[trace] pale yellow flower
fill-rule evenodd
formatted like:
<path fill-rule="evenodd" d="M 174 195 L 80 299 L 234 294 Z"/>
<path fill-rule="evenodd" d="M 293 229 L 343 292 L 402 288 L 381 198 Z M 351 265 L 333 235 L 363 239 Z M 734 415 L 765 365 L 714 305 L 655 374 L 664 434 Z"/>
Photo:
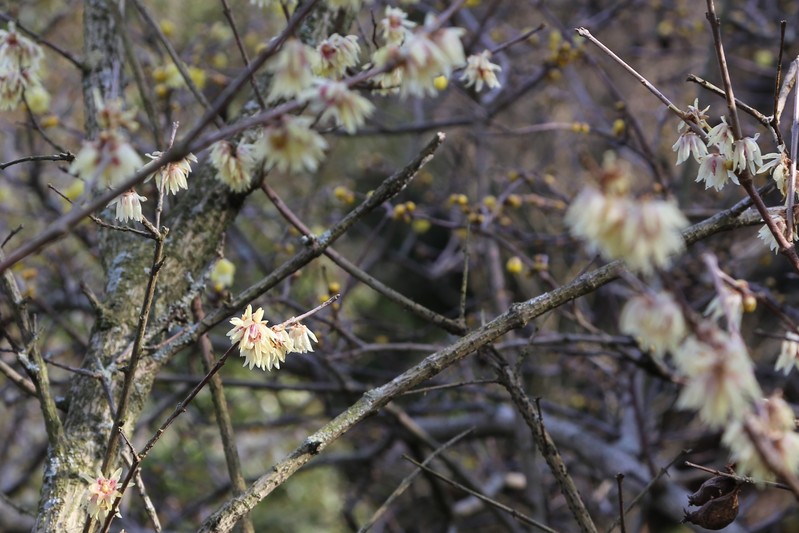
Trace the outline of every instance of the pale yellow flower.
<path fill-rule="evenodd" d="M 772 449 L 775 456 L 786 470 L 795 474 L 799 472 L 799 435 L 795 431 L 795 421 L 792 409 L 777 393 L 768 398 L 758 401 L 746 418 L 756 432 Z M 763 460 L 749 433 L 745 430 L 743 420 L 738 420 L 729 424 L 721 440 L 731 450 L 731 461 L 735 461 L 737 473 L 753 477 L 759 481 L 771 481 L 775 479 L 775 474 Z"/>
<path fill-rule="evenodd" d="M 763 395 L 754 374 L 753 365 L 743 342 L 738 335 L 729 335 L 714 327 L 703 327 L 703 341 L 693 335 L 688 337 L 674 353 L 674 360 L 686 381 L 678 401 L 678 407 L 698 410 L 700 418 L 710 427 L 717 428 L 725 427 L 730 421 L 741 418 L 753 400 Z"/>
<path fill-rule="evenodd" d="M 642 347 L 650 347 L 653 355 L 660 359 L 667 352 L 673 352 L 681 343 L 686 336 L 687 330 L 685 319 L 682 311 L 670 293 L 663 291 L 652 293 L 647 292 L 630 298 L 623 308 L 620 319 L 620 330 L 624 333 L 638 339 Z"/>
<path fill-rule="evenodd" d="M 103 520 L 111 510 L 114 502 L 117 498 L 122 496 L 122 493 L 118 490 L 122 469 L 120 468 L 115 471 L 107 478 L 103 476 L 101 472 L 98 472 L 97 477 L 93 478 L 85 474 L 81 474 L 82 478 L 91 484 L 88 490 L 88 498 L 89 498 L 87 511 L 90 516 L 96 520 Z M 120 516 L 118 510 L 115 516 Z"/>
<path fill-rule="evenodd" d="M 316 50 L 306 45 L 296 38 L 291 38 L 284 43 L 281 49 L 269 63 L 267 69 L 272 75 L 271 88 L 268 97 L 269 102 L 284 98 L 289 99 L 298 95 L 304 90 L 310 87 L 313 81 L 312 65 L 319 63 Z"/>
<path fill-rule="evenodd" d="M 146 197 L 138 195 L 133 189 L 122 194 L 112 201 L 108 206 L 116 204 L 116 211 L 115 218 L 121 222 L 125 222 L 130 219 L 140 222 L 143 220 L 141 202 L 146 201 Z"/>
<path fill-rule="evenodd" d="M 358 37 L 354 35 L 348 35 L 344 37 L 338 34 L 333 34 L 318 45 L 317 50 L 319 59 L 314 68 L 315 73 L 320 76 L 334 78 L 338 79 L 345 75 L 347 68 L 353 67 L 357 65 L 359 60 L 360 48 L 358 41 Z"/>
<path fill-rule="evenodd" d="M 18 32 L 14 22 L 9 22 L 8 26 L 6 30 L 0 30 L 0 69 L 6 68 L 19 71 L 25 69 L 38 70 L 40 61 L 43 56 L 43 51 L 40 45 Z"/>
<path fill-rule="evenodd" d="M 318 343 L 318 340 L 312 331 L 304 325 L 299 323 L 295 323 L 288 327 L 288 333 L 293 345 L 293 352 L 302 353 L 313 352 L 311 341 Z"/>
<path fill-rule="evenodd" d="M 143 165 L 143 161 L 124 135 L 111 131 L 103 131 L 98 135 L 97 139 L 85 141 L 69 168 L 70 172 L 86 180 L 90 180 L 99 176 L 106 186 L 112 186 L 131 176 Z"/>
<path fill-rule="evenodd" d="M 153 174 L 155 176 L 157 187 L 167 193 L 175 194 L 182 189 L 188 189 L 187 177 L 191 170 L 191 163 L 197 163 L 197 157 L 190 153 L 186 157 L 175 162 L 167 163 L 159 169 Z M 159 151 L 156 151 L 151 154 L 145 154 L 152 160 L 158 159 L 163 153 Z"/>
<path fill-rule="evenodd" d="M 227 334 L 233 344 L 239 343 L 240 356 L 245 358 L 244 365 L 251 369 L 254 367 L 269 370 L 273 367 L 276 356 L 272 342 L 275 335 L 271 328 L 267 327 L 267 321 L 263 320 L 264 309 L 259 308 L 253 313 L 252 306 L 248 305 L 242 317 L 235 317 L 229 321 L 234 326 Z"/>
<path fill-rule="evenodd" d="M 310 120 L 306 117 L 290 117 L 286 116 L 277 124 L 264 128 L 263 135 L 256 145 L 260 151 L 267 164 L 275 167 L 282 172 L 298 173 L 304 170 L 311 172 L 316 171 L 327 147 L 327 143 L 321 135 L 310 127 Z"/>
<path fill-rule="evenodd" d="M 310 100 L 312 112 L 321 113 L 320 120 L 324 121 L 331 119 L 337 124 L 342 126 L 344 130 L 351 134 L 356 132 L 357 128 L 363 125 L 366 119 L 374 110 L 374 106 L 368 99 L 349 89 L 345 83 L 323 79 L 318 81 L 315 88 L 306 92 L 304 96 Z"/>
<path fill-rule="evenodd" d="M 256 161 L 256 149 L 254 145 L 246 143 L 240 143 L 235 146 L 227 141 L 219 141 L 212 146 L 210 154 L 210 162 L 217 171 L 216 178 L 235 192 L 243 192 L 248 190 L 251 185 L 253 172 Z"/>
<path fill-rule="evenodd" d="M 799 367 L 799 334 L 790 331 L 786 333 L 781 345 L 781 350 L 778 358 L 775 364 L 775 371 L 783 371 L 785 375 L 789 374 L 794 367 Z"/>
<path fill-rule="evenodd" d="M 403 10 L 398 8 L 386 7 L 385 17 L 380 22 L 383 38 L 386 44 L 401 45 L 405 39 L 410 33 L 410 29 L 416 26 L 414 22 L 407 20 L 407 14 Z"/>
<path fill-rule="evenodd" d="M 476 92 L 480 92 L 484 85 L 491 89 L 500 87 L 500 83 L 497 78 L 496 73 L 501 70 L 500 66 L 490 62 L 491 54 L 490 50 L 486 50 L 481 53 L 476 55 L 472 55 L 467 58 L 467 65 L 460 79 L 466 82 L 465 86 L 468 87 L 474 86 Z"/>

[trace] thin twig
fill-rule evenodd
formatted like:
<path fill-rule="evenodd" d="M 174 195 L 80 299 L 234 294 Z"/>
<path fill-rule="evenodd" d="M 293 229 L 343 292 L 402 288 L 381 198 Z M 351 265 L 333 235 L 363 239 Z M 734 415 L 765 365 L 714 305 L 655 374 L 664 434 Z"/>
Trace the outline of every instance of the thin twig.
<path fill-rule="evenodd" d="M 235 41 L 244 64 L 245 68 L 249 69 L 250 61 L 245 48 L 241 40 L 241 38 L 231 10 L 227 0 L 221 0 L 223 5 L 223 13 L 229 24 L 233 33 Z M 265 111 L 267 107 L 265 102 L 258 87 L 254 76 L 250 75 L 249 79 L 253 90 L 254 95 L 261 109 Z"/>
<path fill-rule="evenodd" d="M 397 487 L 364 524 L 359 528 L 358 533 L 366 533 L 385 513 L 393 502 L 407 490 L 422 471 L 419 467 L 406 477 L 405 477 Z M 434 450 L 421 464 L 426 467 L 434 458 L 475 430 L 473 428 L 468 428 Z"/>
<path fill-rule="evenodd" d="M 786 208 L 786 224 L 787 234 L 786 238 L 789 243 L 793 242 L 795 228 L 794 208 L 796 189 L 797 165 L 797 158 L 799 158 L 799 83 L 795 83 L 794 92 L 795 96 L 791 129 L 791 146 L 789 154 L 791 159 L 790 172 L 790 176 L 787 187 Z M 796 81 L 799 82 L 799 58 L 793 62 L 796 67 Z"/>
<path fill-rule="evenodd" d="M 778 114 L 780 89 L 782 81 L 782 67 L 785 45 L 785 36 L 787 24 L 785 19 L 780 22 L 780 40 L 778 58 L 775 78 L 775 82 L 773 98 L 773 112 L 770 123 L 770 126 L 777 138 L 777 145 L 779 146 L 784 144 L 780 127 L 780 115 Z"/>
<path fill-rule="evenodd" d="M 164 246 L 168 230 L 164 229 L 156 242 L 144 297 L 139 315 L 132 351 L 114 419 L 113 428 L 105 452 L 102 465 L 102 472 L 107 475 L 111 470 L 116 458 L 118 449 L 120 432 L 127 422 L 126 416 L 135 387 L 134 383 L 137 376 L 136 371 L 141 357 L 143 345 L 152 304 L 155 297 L 155 291 L 160 271 L 164 264 Z"/>
<path fill-rule="evenodd" d="M 52 155 L 28 156 L 0 164 L 0 171 L 14 165 L 27 162 L 46 161 L 63 161 L 70 162 L 74 160 L 74 154 L 68 152 Z"/>
<path fill-rule="evenodd" d="M 202 92 L 198 89 L 186 67 L 172 44 L 162 31 L 159 24 L 152 16 L 140 0 L 130 0 L 134 5 L 150 28 L 155 34 L 158 40 L 164 48 L 179 72 L 185 84 L 196 99 L 207 111 L 211 111 L 213 107 Z M 219 127 L 224 126 L 224 122 L 220 116 L 216 114 L 213 119 Z"/>
<path fill-rule="evenodd" d="M 719 476 L 723 476 L 732 479 L 741 484 L 761 485 L 783 490 L 789 491 L 792 489 L 787 485 L 782 483 L 765 480 L 756 480 L 750 477 L 742 476 L 728 472 L 722 471 L 687 461 L 683 462 L 687 466 L 694 468 Z"/>
<path fill-rule="evenodd" d="M 623 486 L 624 474 L 619 472 L 616 476 L 618 496 L 619 521 L 621 533 L 626 533 L 626 526 L 624 516 Z"/>
<path fill-rule="evenodd" d="M 403 453 L 403 458 L 410 462 L 422 470 L 460 490 L 469 494 L 481 500 L 498 509 L 505 511 L 522 523 L 532 526 L 549 533 L 557 533 L 557 531 L 512 508 L 505 505 L 481 493 L 474 491 L 455 481 L 429 468 L 423 464 L 416 461 Z"/>
<path fill-rule="evenodd" d="M 231 417 L 224 391 L 222 380 L 217 373 L 209 380 L 209 386 L 212 396 L 215 416 L 221 437 L 233 495 L 239 495 L 245 491 L 246 486 L 237 449 L 235 434 Z M 210 372 L 213 365 L 213 357 L 211 341 L 207 335 L 202 335 L 199 340 L 199 346 L 202 356 L 203 368 L 206 373 Z M 201 321 L 204 317 L 204 313 L 201 300 L 199 296 L 192 301 L 192 311 L 195 321 Z M 250 516 L 244 516 L 242 520 L 242 530 L 246 533 L 254 533 L 254 527 Z"/>

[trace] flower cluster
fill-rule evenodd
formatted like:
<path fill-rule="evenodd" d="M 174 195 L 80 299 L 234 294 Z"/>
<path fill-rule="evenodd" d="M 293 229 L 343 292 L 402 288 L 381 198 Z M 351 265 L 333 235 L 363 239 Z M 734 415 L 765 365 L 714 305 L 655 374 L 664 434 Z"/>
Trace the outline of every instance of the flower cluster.
<path fill-rule="evenodd" d="M 610 167 L 618 167 L 611 157 L 605 160 L 606 173 L 600 189 L 590 186 L 585 187 L 572 202 L 564 218 L 573 235 L 586 241 L 591 252 L 600 253 L 607 259 L 623 259 L 630 269 L 645 274 L 651 274 L 655 268 L 665 268 L 669 266 L 673 257 L 684 250 L 685 245 L 680 231 L 689 224 L 674 202 L 647 198 L 637 199 L 627 196 L 627 175 Z"/>
<path fill-rule="evenodd" d="M 281 364 L 289 353 L 305 353 L 314 351 L 311 342 L 319 342 L 312 331 L 305 326 L 291 319 L 283 324 L 269 327 L 263 318 L 264 310 L 260 307 L 254 312 L 249 304 L 243 316 L 231 319 L 230 323 L 234 326 L 227 334 L 233 344 L 238 343 L 240 355 L 246 359 L 244 365 L 251 369 L 255 367 L 270 371 L 274 368 L 279 369 Z"/>
<path fill-rule="evenodd" d="M 435 80 L 442 75 L 448 77 L 454 69 L 467 63 L 460 37 L 464 31 L 459 28 L 438 28 L 436 18 L 430 15 L 423 26 L 411 32 L 414 24 L 406 20 L 406 15 L 399 8 L 387 8 L 386 15 L 382 22 L 384 40 L 386 44 L 374 53 L 373 62 L 379 68 L 392 64 L 398 65 L 387 73 L 375 77 L 375 81 L 386 90 L 398 90 L 403 96 L 410 95 L 418 96 L 435 95 L 437 91 Z"/>
<path fill-rule="evenodd" d="M 10 22 L 6 30 L 0 30 L 0 110 L 8 110 L 15 109 L 19 104 L 25 92 L 30 91 L 47 92 L 42 88 L 38 77 L 43 51 L 39 45 L 18 32 L 14 22 Z"/>
<path fill-rule="evenodd" d="M 795 419 L 792 409 L 777 393 L 770 397 L 757 402 L 749 414 L 743 420 L 737 420 L 729 425 L 722 438 L 723 443 L 731 450 L 731 460 L 736 462 L 738 473 L 755 477 L 760 480 L 771 480 L 775 478 L 773 471 L 764 461 L 752 439 L 758 439 L 763 444 L 771 448 L 772 454 L 779 462 L 779 466 L 790 472 L 797 472 L 799 468 L 799 435 L 795 431 Z M 750 431 L 745 428 L 748 423 Z"/>
<path fill-rule="evenodd" d="M 769 154 L 763 156 L 757 143 L 758 134 L 736 140 L 732 129 L 725 117 L 721 117 L 721 122 L 712 127 L 708 124 L 706 112 L 708 108 L 700 109 L 696 100 L 688 109 L 688 114 L 698 131 L 693 131 L 686 122 L 681 122 L 678 129 L 681 134 L 672 147 L 677 154 L 677 165 L 681 164 L 691 157 L 700 164 L 696 182 L 705 182 L 705 187 L 720 190 L 730 181 L 739 186 L 738 173 L 747 172 L 753 175 L 772 170 L 775 181 L 785 180 L 785 158 L 780 154 Z M 773 160 L 764 166 L 764 158 Z M 707 132 L 703 138 L 699 133 Z"/>
<path fill-rule="evenodd" d="M 117 489 L 121 475 L 123 469 L 119 468 L 108 477 L 103 476 L 102 472 L 98 472 L 97 477 L 93 478 L 85 474 L 80 476 L 90 484 L 88 491 L 88 498 L 89 498 L 87 511 L 90 516 L 96 520 L 102 520 L 111 511 L 114 501 L 123 494 Z"/>

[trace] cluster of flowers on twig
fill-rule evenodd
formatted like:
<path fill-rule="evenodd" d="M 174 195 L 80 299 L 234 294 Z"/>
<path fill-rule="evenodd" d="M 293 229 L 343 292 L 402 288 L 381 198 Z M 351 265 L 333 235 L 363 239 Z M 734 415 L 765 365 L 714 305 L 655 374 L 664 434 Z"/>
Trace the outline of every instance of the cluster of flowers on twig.
<path fill-rule="evenodd" d="M 723 442 L 728 448 L 739 473 L 765 480 L 774 478 L 773 467 L 796 473 L 799 469 L 799 433 L 796 433 L 793 412 L 777 393 L 766 400 L 754 373 L 754 366 L 740 332 L 740 324 L 744 310 L 754 309 L 754 299 L 745 283 L 731 278 L 721 271 L 713 258 L 705 257 L 716 282 L 716 296 L 706 310 L 707 320 L 701 320 L 688 329 L 682 308 L 668 292 L 648 290 L 628 300 L 621 314 L 620 330 L 637 338 L 661 363 L 665 363 L 665 353 L 671 353 L 671 360 L 684 385 L 677 402 L 679 408 L 697 410 L 701 421 L 712 429 L 724 429 Z M 788 333 L 776 368 L 788 371 L 796 365 L 799 335 Z M 762 445 L 770 447 L 773 462 L 770 466 L 763 459 Z M 718 322 L 724 317 L 725 328 Z"/>
<path fill-rule="evenodd" d="M 318 342 L 317 338 L 309 328 L 293 319 L 271 327 L 267 326 L 267 321 L 263 320 L 264 310 L 260 307 L 254 312 L 249 304 L 241 317 L 235 317 L 229 321 L 234 326 L 227 334 L 233 344 L 238 343 L 240 355 L 245 358 L 244 365 L 251 369 L 255 367 L 270 371 L 274 368 L 279 369 L 281 364 L 289 353 L 305 353 L 313 351 L 312 342 Z"/>
<path fill-rule="evenodd" d="M 779 146 L 777 152 L 762 154 L 758 143 L 759 133 L 753 136 L 736 139 L 732 128 L 723 115 L 719 124 L 712 126 L 707 121 L 709 107 L 700 108 L 697 99 L 693 105 L 688 106 L 688 115 L 696 130 L 692 129 L 688 123 L 683 121 L 678 126 L 679 136 L 672 148 L 677 154 L 677 166 L 692 158 L 700 165 L 696 182 L 704 182 L 706 189 L 713 188 L 719 192 L 730 182 L 740 186 L 738 175 L 745 172 L 751 175 L 769 173 L 783 195 L 787 197 L 791 161 L 786 153 L 785 146 Z M 779 247 L 775 238 L 767 226 L 763 226 L 758 235 L 770 249 L 776 253 Z M 777 228 L 787 236 L 787 225 L 782 215 L 772 216 Z M 799 238 L 794 232 L 794 240 Z"/>

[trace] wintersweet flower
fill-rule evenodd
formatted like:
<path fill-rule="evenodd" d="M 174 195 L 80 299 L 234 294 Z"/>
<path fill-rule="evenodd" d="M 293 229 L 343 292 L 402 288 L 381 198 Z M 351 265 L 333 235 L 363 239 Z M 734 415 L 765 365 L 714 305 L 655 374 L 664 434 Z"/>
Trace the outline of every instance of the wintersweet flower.
<path fill-rule="evenodd" d="M 0 69 L 20 70 L 27 69 L 38 70 L 40 61 L 43 56 L 43 51 L 41 46 L 18 32 L 14 22 L 9 22 L 8 26 L 6 30 L 0 30 Z"/>
<path fill-rule="evenodd" d="M 272 343 L 274 334 L 271 328 L 267 327 L 267 321 L 263 320 L 264 309 L 259 308 L 253 313 L 252 306 L 248 305 L 244 313 L 240 318 L 234 317 L 229 321 L 234 327 L 226 334 L 233 344 L 239 343 L 240 356 L 245 358 L 244 365 L 251 369 L 255 367 L 271 371 L 276 356 Z"/>
<path fill-rule="evenodd" d="M 383 38 L 386 44 L 390 44 L 401 45 L 405 39 L 410 33 L 410 29 L 416 26 L 414 22 L 407 20 L 407 14 L 403 10 L 398 8 L 386 7 L 385 17 L 380 22 Z"/>
<path fill-rule="evenodd" d="M 688 106 L 687 113 L 693 118 L 693 122 L 699 126 L 703 130 L 710 127 L 707 123 L 707 118 L 709 118 L 707 114 L 710 106 L 703 108 L 699 108 L 698 98 Z M 691 130 L 689 124 L 684 121 L 680 121 L 678 125 L 678 132 L 683 133 Z"/>
<path fill-rule="evenodd" d="M 124 135 L 111 131 L 104 131 L 99 134 L 97 139 L 84 141 L 82 146 L 69 168 L 70 172 L 86 180 L 94 179 L 99 176 L 106 186 L 113 186 L 131 175 L 143 165 L 143 161 Z"/>
<path fill-rule="evenodd" d="M 788 195 L 788 182 L 790 175 L 790 167 L 791 161 L 785 152 L 785 146 L 781 145 L 778 152 L 763 155 L 762 160 L 769 161 L 756 170 L 758 174 L 770 171 L 773 179 L 784 197 Z M 795 190 L 795 193 L 799 192 Z"/>
<path fill-rule="evenodd" d="M 16 108 L 21 102 L 23 93 L 30 87 L 37 85 L 38 81 L 29 69 L 0 68 L 0 110 L 11 110 Z"/>
<path fill-rule="evenodd" d="M 270 337 L 271 351 L 272 354 L 271 365 L 267 367 L 267 370 L 271 370 L 271 366 L 277 369 L 280 369 L 280 364 L 285 362 L 286 356 L 288 353 L 294 351 L 293 343 L 288 333 L 282 325 L 272 326 L 271 330 L 273 335 Z"/>
<path fill-rule="evenodd" d="M 284 98 L 293 98 L 312 85 L 313 79 L 312 66 L 318 62 L 316 50 L 306 45 L 298 39 L 292 37 L 284 43 L 282 48 L 268 65 L 267 70 L 273 74 L 271 89 L 267 99 L 271 102 Z"/>
<path fill-rule="evenodd" d="M 132 132 L 138 131 L 139 124 L 135 119 L 135 110 L 124 110 L 122 99 L 114 98 L 103 98 L 99 90 L 94 88 L 93 97 L 97 113 L 97 122 L 100 127 L 105 130 L 114 131 L 120 128 L 124 128 Z"/>
<path fill-rule="evenodd" d="M 97 477 L 93 478 L 85 474 L 81 474 L 82 478 L 91 484 L 87 493 L 89 497 L 87 513 L 96 520 L 104 519 L 107 514 L 112 510 L 114 501 L 123 494 L 117 489 L 122 472 L 121 467 L 115 471 L 107 478 L 103 476 L 102 472 L 98 472 Z M 115 516 L 120 516 L 118 510 Z"/>
<path fill-rule="evenodd" d="M 684 250 L 685 245 L 680 231 L 689 224 L 674 202 L 650 199 L 636 199 L 604 193 L 594 187 L 586 187 L 572 202 L 566 214 L 565 220 L 573 235 L 587 241 L 589 250 L 600 253 L 607 259 L 623 259 L 630 269 L 646 274 L 651 274 L 655 268 L 665 268 L 669 266 L 673 257 Z"/>
<path fill-rule="evenodd" d="M 752 175 L 756 174 L 758 168 L 763 167 L 763 161 L 760 149 L 756 141 L 760 135 L 758 133 L 753 137 L 748 137 L 738 140 L 733 143 L 733 153 L 732 158 L 734 171 L 741 171 L 748 170 Z"/>
<path fill-rule="evenodd" d="M 700 137 L 692 131 L 682 133 L 671 149 L 677 152 L 678 156 L 676 165 L 679 165 L 688 159 L 689 155 L 692 155 L 696 161 L 701 163 L 703 157 L 708 154 L 707 147 Z"/>
<path fill-rule="evenodd" d="M 768 225 L 763 225 L 758 232 L 758 236 L 774 253 L 778 253 L 780 247 L 778 242 L 771 231 Z M 787 225 L 784 216 L 780 215 L 772 215 L 771 218 L 774 224 L 787 240 Z M 794 241 L 799 240 L 799 233 L 795 229 L 793 237 Z"/>
<path fill-rule="evenodd" d="M 130 190 L 119 196 L 110 203 L 109 206 L 116 204 L 116 211 L 115 218 L 121 222 L 125 222 L 130 219 L 140 222 L 143 220 L 141 202 L 146 201 L 146 197 L 138 195 L 134 190 Z"/>
<path fill-rule="evenodd" d="M 372 80 L 383 89 L 377 92 L 382 95 L 399 92 L 403 79 L 403 69 L 395 66 L 392 70 L 375 75 Z M 376 67 L 383 67 L 389 63 L 396 60 L 401 60 L 402 54 L 399 45 L 390 44 L 376 50 L 373 55 L 372 61 Z M 435 80 L 433 83 L 435 89 Z"/>
<path fill-rule="evenodd" d="M 321 113 L 320 121 L 331 119 L 345 129 L 348 133 L 353 134 L 358 128 L 364 124 L 365 120 L 374 110 L 374 106 L 368 99 L 349 89 L 345 83 L 341 82 L 321 79 L 317 81 L 317 86 L 303 95 L 310 100 L 312 112 Z"/>
<path fill-rule="evenodd" d="M 743 297 L 741 292 L 723 284 L 721 290 L 709 303 L 704 312 L 704 315 L 714 321 L 719 321 L 722 317 L 727 320 L 728 330 L 739 331 L 743 313 Z"/>
<path fill-rule="evenodd" d="M 678 401 L 679 408 L 698 410 L 700 418 L 710 427 L 717 428 L 725 427 L 731 420 L 740 419 L 746 411 L 753 400 L 763 396 L 753 370 L 753 364 L 739 335 L 729 335 L 712 326 L 704 325 L 701 339 L 691 334 L 674 353 L 674 361 L 686 381 Z"/>
<path fill-rule="evenodd" d="M 740 184 L 736 175 L 730 170 L 732 166 L 732 162 L 723 155 L 714 153 L 711 153 L 704 156 L 700 159 L 700 165 L 696 182 L 700 182 L 704 181 L 706 189 L 712 187 L 718 191 L 722 190 L 728 181 L 733 181 L 736 185 Z"/>
<path fill-rule="evenodd" d="M 788 375 L 794 367 L 799 367 L 799 334 L 790 331 L 786 333 L 781 345 L 781 350 L 778 358 L 775 364 L 775 371 L 781 371 L 786 375 Z"/>
<path fill-rule="evenodd" d="M 210 154 L 210 162 L 217 171 L 216 178 L 234 191 L 238 193 L 248 190 L 252 181 L 252 174 L 256 161 L 256 147 L 252 144 L 240 143 L 234 147 L 232 143 L 223 140 L 216 143 L 212 146 Z"/>
<path fill-rule="evenodd" d="M 682 311 L 670 293 L 663 291 L 653 293 L 647 292 L 629 299 L 623 308 L 620 319 L 620 332 L 637 338 L 641 347 L 649 347 L 653 355 L 660 360 L 666 352 L 672 352 L 678 347 L 685 337 L 687 331 L 685 319 Z"/>
<path fill-rule="evenodd" d="M 716 146 L 722 155 L 729 159 L 733 159 L 733 144 L 735 140 L 732 129 L 726 122 L 725 117 L 721 117 L 722 122 L 711 129 L 708 133 L 708 145 Z"/>
<path fill-rule="evenodd" d="M 467 58 L 467 65 L 460 79 L 466 82 L 465 86 L 468 87 L 474 86 L 476 92 L 480 92 L 485 84 L 490 89 L 501 87 L 495 72 L 502 71 L 500 66 L 490 62 L 491 54 L 490 50 L 486 50 L 481 53 L 476 55 L 472 55 Z"/>
<path fill-rule="evenodd" d="M 186 157 L 178 161 L 165 164 L 152 175 L 155 176 L 157 187 L 167 193 L 175 194 L 182 189 L 188 189 L 187 177 L 191 170 L 191 163 L 195 163 L 199 160 L 193 154 L 189 153 Z M 152 160 L 158 159 L 163 153 L 159 151 L 156 151 L 151 154 L 145 154 Z"/>
<path fill-rule="evenodd" d="M 746 420 L 755 432 L 755 437 L 763 440 L 771 448 L 781 467 L 790 472 L 796 473 L 799 469 L 799 435 L 795 431 L 795 419 L 792 409 L 777 393 L 770 397 L 757 402 L 752 411 L 746 415 Z M 736 462 L 736 471 L 740 474 L 754 477 L 758 480 L 771 481 L 775 479 L 775 474 L 762 458 L 742 420 L 730 423 L 721 440 L 731 450 L 731 461 Z"/>
<path fill-rule="evenodd" d="M 282 172 L 289 172 L 296 173 L 305 170 L 312 172 L 316 171 L 320 162 L 324 157 L 324 150 L 328 147 L 327 143 L 321 135 L 310 127 L 310 120 L 306 117 L 290 117 L 286 116 L 277 124 L 264 128 L 263 135 L 256 145 L 268 165 L 273 166 Z"/>
<path fill-rule="evenodd" d="M 295 323 L 288 327 L 288 334 L 293 344 L 293 352 L 302 353 L 313 352 L 311 341 L 318 343 L 318 340 L 312 331 L 304 325 L 300 323 Z"/>
<path fill-rule="evenodd" d="M 325 77 L 338 79 L 345 75 L 347 68 L 353 67 L 358 64 L 360 52 L 360 47 L 358 43 L 358 37 L 354 35 L 348 35 L 344 37 L 338 34 L 333 34 L 318 45 L 317 50 L 319 58 L 317 63 L 314 67 L 314 71 L 317 75 Z"/>

